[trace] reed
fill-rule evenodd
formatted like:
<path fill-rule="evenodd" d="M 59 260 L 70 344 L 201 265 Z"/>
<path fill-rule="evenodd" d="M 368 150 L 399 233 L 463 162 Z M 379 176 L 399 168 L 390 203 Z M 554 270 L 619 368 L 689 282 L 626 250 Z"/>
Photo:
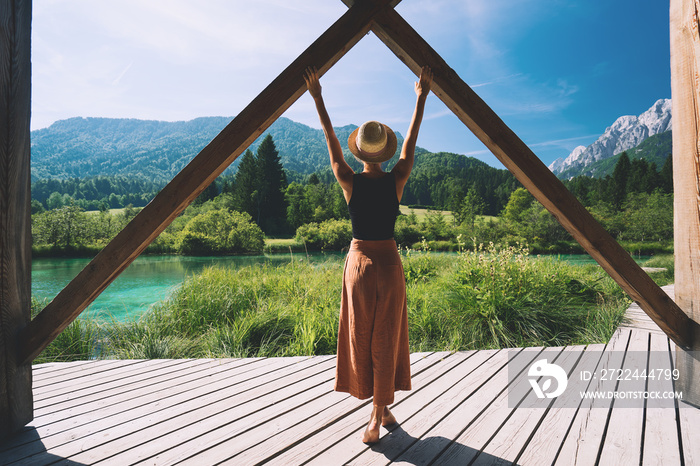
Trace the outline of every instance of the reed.
<path fill-rule="evenodd" d="M 34 364 L 54 362 L 63 362 L 79 360 L 86 360 L 102 356 L 103 342 L 103 326 L 91 319 L 83 319 L 79 318 L 74 321 L 59 334 L 53 342 L 34 360 Z M 38 300 L 32 297 L 31 306 L 31 312 L 32 318 L 37 314 L 48 304 L 48 300 Z"/>

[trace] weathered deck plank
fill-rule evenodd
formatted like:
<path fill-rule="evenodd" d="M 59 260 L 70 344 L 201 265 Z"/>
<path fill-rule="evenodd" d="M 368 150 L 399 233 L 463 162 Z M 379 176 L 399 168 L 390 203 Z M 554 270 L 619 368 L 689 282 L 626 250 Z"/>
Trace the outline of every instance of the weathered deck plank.
<path fill-rule="evenodd" d="M 58 416 L 55 422 L 37 419 L 31 429 L 17 435 L 14 439 L 15 449 L 4 452 L 5 456 L 20 455 L 28 456 L 84 437 L 94 432 L 109 429 L 124 423 L 132 422 L 149 412 L 166 409 L 180 403 L 186 403 L 207 392 L 196 388 L 203 378 L 207 379 L 209 389 L 217 389 L 221 384 L 220 380 L 228 385 L 232 383 L 230 370 L 248 364 L 258 362 L 255 360 L 236 360 L 223 365 L 218 362 L 209 362 L 210 369 L 192 374 L 185 372 L 183 377 L 170 378 L 171 389 L 164 385 L 162 391 L 155 384 L 148 394 L 135 389 L 121 397 L 115 397 L 112 405 L 95 407 L 96 416 L 88 414 L 71 416 L 64 414 Z M 43 426 L 41 421 L 47 421 Z"/>
<path fill-rule="evenodd" d="M 678 430 L 675 416 L 667 416 L 666 411 L 670 402 L 666 400 L 656 401 L 650 399 L 646 411 L 644 434 L 643 464 L 648 465 L 664 464 L 666 466 L 682 465 L 681 460 Z M 671 367 L 670 347 L 668 337 L 652 334 L 650 338 L 650 359 L 649 368 Z M 673 390 L 673 381 L 665 378 L 656 378 L 648 382 L 648 390 L 667 392 Z"/>
<path fill-rule="evenodd" d="M 392 410 L 401 423 L 384 429 L 380 443 L 369 447 L 359 441 L 369 415 L 370 400 L 358 400 L 333 390 L 334 356 L 209 360 L 97 361 L 40 365 L 35 367 L 37 415 L 32 424 L 0 446 L 0 464 L 27 465 L 64 464 L 150 465 L 179 464 L 285 465 L 308 464 L 508 464 L 531 465 L 554 464 L 639 464 L 700 465 L 700 410 L 680 401 L 650 400 L 636 407 L 624 407 L 622 401 L 606 399 L 583 400 L 568 392 L 537 409 L 508 397 L 519 386 L 529 390 L 527 378 L 512 379 L 509 368 L 524 367 L 543 358 L 562 366 L 571 377 L 580 370 L 595 371 L 604 368 L 673 368 L 674 350 L 667 337 L 653 330 L 622 326 L 607 345 L 412 354 L 413 391 L 397 393 Z M 612 381 L 590 380 L 589 390 L 673 391 L 673 380 L 663 379 Z M 642 361 L 629 356 L 647 354 Z"/>
<path fill-rule="evenodd" d="M 239 391 L 244 392 L 251 387 L 260 384 L 259 377 L 280 378 L 293 371 L 295 367 L 287 361 L 277 361 L 273 359 L 252 359 L 254 360 L 210 361 L 208 370 L 185 374 L 184 377 L 176 377 L 140 390 L 135 390 L 109 400 L 110 404 L 102 403 L 93 403 L 82 410 L 67 410 L 56 415 L 47 415 L 42 419 L 35 419 L 34 423 L 39 425 L 16 437 L 18 454 L 25 452 L 39 453 L 44 450 L 56 448 L 100 432 L 105 432 L 135 423 L 142 422 L 146 416 L 156 416 L 160 413 L 167 412 L 174 407 L 205 403 L 212 394 L 236 385 Z"/>
<path fill-rule="evenodd" d="M 497 433 L 493 436 L 477 458 L 474 464 L 491 464 L 494 458 L 515 462 L 527 445 L 533 433 L 542 422 L 543 417 L 547 414 L 547 410 L 535 408 L 528 408 L 525 404 L 521 404 L 516 408 L 509 409 L 509 416 Z M 570 374 L 580 359 L 581 353 L 580 348 L 570 347 L 565 349 L 548 348 L 538 355 L 536 359 L 547 357 L 548 362 L 554 362 Z M 558 399 L 552 399 L 549 404 L 549 410 Z M 538 464 L 542 464 L 538 459 Z"/>
<path fill-rule="evenodd" d="M 489 365 L 483 367 L 483 371 L 474 373 L 467 381 L 461 396 L 453 396 L 453 408 L 441 418 L 432 418 L 430 409 L 424 414 L 433 425 L 425 433 L 418 432 L 417 438 L 413 439 L 409 448 L 404 450 L 396 459 L 397 463 L 412 462 L 419 464 L 427 464 L 448 448 L 457 449 L 461 460 L 465 461 L 479 452 L 471 445 L 465 445 L 460 441 L 459 437 L 465 425 L 471 425 L 475 419 L 486 419 L 483 414 L 497 404 L 493 401 L 498 399 L 504 394 L 508 379 L 507 368 L 507 363 L 519 360 L 532 360 L 542 349 L 526 349 L 517 352 L 506 350 L 501 351 L 488 361 Z M 403 435 L 411 439 L 413 431 L 409 429 Z M 489 421 L 498 422 L 494 418 Z"/>
<path fill-rule="evenodd" d="M 613 400 L 611 414 L 606 425 L 606 434 L 599 459 L 600 464 L 638 464 L 642 447 L 642 436 L 644 421 L 644 410 L 641 403 L 634 403 L 635 407 L 620 407 L 626 400 Z M 627 355 L 631 352 L 648 354 L 648 345 L 649 333 L 636 331 L 631 333 L 630 341 L 627 347 Z M 641 378 L 623 378 L 616 387 L 617 392 L 641 392 L 645 390 L 645 380 Z M 627 356 L 624 360 L 622 370 L 632 373 L 636 370 L 640 372 L 646 369 L 646 358 L 642 362 L 639 357 L 631 357 Z"/>
<path fill-rule="evenodd" d="M 290 358 L 293 360 L 272 361 L 270 365 L 251 370 L 237 377 L 233 373 L 229 378 L 235 382 L 217 390 L 210 390 L 206 379 L 200 379 L 197 385 L 207 393 L 183 403 L 176 404 L 165 410 L 158 410 L 127 423 L 123 423 L 106 430 L 101 430 L 84 436 L 82 444 L 71 442 L 57 447 L 54 452 L 72 459 L 90 464 L 105 456 L 112 456 L 121 452 L 131 451 L 140 446 L 138 450 L 151 448 L 160 443 L 162 436 L 179 428 L 186 428 L 199 422 L 215 422 L 215 416 L 232 409 L 234 414 L 248 411 L 242 407 L 247 402 L 274 392 L 284 387 L 286 383 L 294 384 L 294 380 L 286 381 L 276 378 L 278 371 L 287 372 L 298 369 L 305 371 L 300 376 L 308 375 L 317 365 L 315 359 L 320 359 L 327 364 L 330 358 L 324 358 Z M 260 377 L 261 373 L 275 374 L 266 378 Z M 281 366 L 275 371 L 269 371 L 275 366 Z M 323 372 L 317 368 L 314 372 Z"/>
<path fill-rule="evenodd" d="M 685 461 L 685 465 L 700 465 L 700 442 L 698 442 L 698 431 L 700 428 L 700 409 L 694 408 L 689 408 L 686 404 L 685 409 L 679 409 L 680 425 L 679 429 L 681 433 L 683 449 L 682 454 Z"/>
<path fill-rule="evenodd" d="M 98 397 L 89 403 L 67 406 L 63 410 L 44 414 L 36 425 L 47 425 L 64 419 L 78 416 L 98 410 L 102 411 L 115 407 L 120 410 L 124 408 L 131 409 L 146 406 L 145 400 L 139 395 L 147 396 L 151 395 L 159 398 L 164 395 L 168 395 L 173 391 L 179 391 L 177 385 L 172 382 L 173 377 L 177 377 L 177 372 L 175 375 L 166 377 L 146 386 L 138 387 L 133 391 L 124 391 L 118 395 L 107 397 Z M 252 368 L 244 367 L 229 378 L 228 382 L 253 384 L 256 377 L 266 375 L 280 368 L 274 366 L 275 361 L 261 361 L 252 363 Z M 214 366 L 224 365 L 218 369 L 225 371 L 228 361 L 222 363 L 215 363 Z M 194 384 L 202 385 L 203 381 L 199 376 Z"/>
<path fill-rule="evenodd" d="M 125 386 L 131 389 L 139 382 L 149 382 L 160 375 L 168 375 L 179 370 L 181 365 L 201 365 L 205 361 L 171 360 L 154 360 L 153 362 L 129 366 L 119 366 L 107 372 L 102 373 L 99 377 L 82 377 L 78 379 L 69 379 L 52 384 L 39 394 L 35 400 L 35 412 L 56 411 L 66 406 L 88 403 L 92 397 L 100 397 L 104 398 L 122 392 Z"/>
<path fill-rule="evenodd" d="M 89 377 L 98 373 L 110 371 L 115 366 L 120 367 L 143 364 L 146 360 L 131 360 L 127 361 L 121 360 L 95 360 L 95 361 L 68 363 L 62 363 L 60 367 L 53 368 L 50 372 L 37 371 L 36 379 L 33 382 L 33 389 L 53 384 L 57 381 L 73 380 L 77 380 L 83 377 Z M 75 363 L 75 367 L 70 365 Z"/>

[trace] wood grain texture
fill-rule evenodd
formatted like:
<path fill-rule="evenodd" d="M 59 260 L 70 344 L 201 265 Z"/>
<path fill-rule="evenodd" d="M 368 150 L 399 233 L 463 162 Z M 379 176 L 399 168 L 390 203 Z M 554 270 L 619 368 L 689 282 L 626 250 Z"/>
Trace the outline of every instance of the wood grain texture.
<path fill-rule="evenodd" d="M 700 0 L 671 0 L 670 5 L 671 72 L 673 134 L 674 216 L 675 294 L 676 303 L 696 324 L 695 340 L 690 352 L 677 348 L 677 366 L 682 376 L 677 386 L 687 394 L 685 399 L 695 405 L 700 406 L 700 349 L 700 333 L 697 329 L 697 324 L 700 320 L 700 65 L 700 44 L 699 19 Z"/>
<path fill-rule="evenodd" d="M 30 102 L 31 80 L 30 45 L 31 29 L 31 0 L 0 0 L 0 275 L 0 438 L 22 427 L 32 419 L 31 366 L 25 363 L 17 364 L 16 345 L 18 332 L 29 322 L 31 301 L 30 162 Z"/>
<path fill-rule="evenodd" d="M 382 10 L 389 0 L 358 2 L 327 30 L 271 83 L 160 192 L 56 297 L 27 327 L 21 336 L 20 357 L 21 362 L 31 361 L 105 289 L 179 214 L 294 102 L 307 90 L 302 74 L 307 66 L 316 66 L 322 75 L 368 32 L 372 17 Z"/>
<path fill-rule="evenodd" d="M 688 317 L 634 261 L 626 251 L 612 238 L 582 205 L 528 147 L 448 65 L 394 9 L 388 9 L 376 18 L 372 30 L 414 73 L 419 74 L 422 65 L 429 65 L 434 73 L 434 81 L 431 89 L 492 152 L 581 245 L 674 342 L 684 347 L 691 347 L 693 323 Z"/>

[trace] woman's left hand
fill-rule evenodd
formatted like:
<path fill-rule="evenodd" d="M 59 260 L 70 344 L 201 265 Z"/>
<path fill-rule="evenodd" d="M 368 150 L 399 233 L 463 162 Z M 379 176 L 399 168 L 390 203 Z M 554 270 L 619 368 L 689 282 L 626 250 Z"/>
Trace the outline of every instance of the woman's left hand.
<path fill-rule="evenodd" d="M 322 89 L 321 87 L 317 69 L 314 67 L 308 67 L 305 71 L 304 78 L 308 89 L 310 94 L 314 99 L 321 96 Z"/>
<path fill-rule="evenodd" d="M 418 96 L 426 95 L 430 92 L 431 84 L 433 79 L 433 75 L 432 71 L 430 67 L 426 65 L 422 67 L 420 76 L 419 81 L 415 83 L 415 91 Z"/>

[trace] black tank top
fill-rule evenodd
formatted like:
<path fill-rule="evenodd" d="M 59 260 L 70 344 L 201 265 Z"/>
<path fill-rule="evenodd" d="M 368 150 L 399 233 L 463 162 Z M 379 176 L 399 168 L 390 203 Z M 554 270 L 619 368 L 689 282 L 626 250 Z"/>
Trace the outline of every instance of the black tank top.
<path fill-rule="evenodd" d="M 396 193 L 396 184 L 394 174 L 390 172 L 380 178 L 368 178 L 358 174 L 353 175 L 353 188 L 351 198 L 348 207 L 351 218 L 353 237 L 362 240 L 384 240 L 393 238 L 395 223 L 399 207 L 399 203 Z"/>

